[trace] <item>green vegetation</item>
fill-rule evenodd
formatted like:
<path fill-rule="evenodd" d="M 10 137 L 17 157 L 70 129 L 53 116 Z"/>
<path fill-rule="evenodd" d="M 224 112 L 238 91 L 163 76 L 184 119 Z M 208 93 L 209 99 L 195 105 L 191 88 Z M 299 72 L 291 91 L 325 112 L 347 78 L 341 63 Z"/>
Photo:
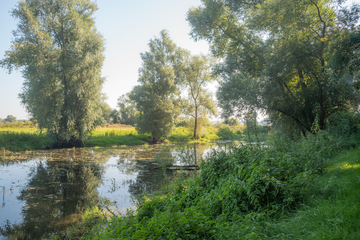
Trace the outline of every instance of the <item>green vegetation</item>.
<path fill-rule="evenodd" d="M 29 132 L 17 131 L 13 131 L 13 129 L 10 131 L 1 131 L 1 128 L 0 130 L 0 149 L 3 148 L 13 151 L 23 150 L 38 149 L 45 149 L 46 147 L 47 146 L 51 144 L 51 140 L 47 138 L 46 133 L 41 133 L 38 131 Z"/>
<path fill-rule="evenodd" d="M 192 28 L 191 35 L 196 40 L 202 39 L 209 42 L 212 55 L 220 60 L 213 73 L 222 77 L 217 94 L 218 104 L 222 108 L 224 116 L 239 115 L 243 116 L 252 111 L 261 111 L 267 114 L 273 123 L 287 132 L 293 132 L 305 134 L 312 131 L 312 126 L 317 117 L 320 130 L 326 128 L 326 120 L 331 114 L 356 109 L 360 101 L 358 83 L 353 80 L 359 69 L 359 50 L 360 36 L 358 22 L 360 5 L 353 5 L 350 9 L 341 5 L 345 1 L 311 0 L 307 1 L 287 0 L 264 0 L 245 1 L 223 0 L 203 0 L 201 6 L 189 10 L 187 18 Z"/>
<path fill-rule="evenodd" d="M 101 75 L 101 69 L 104 58 L 103 54 L 104 48 L 103 37 L 97 32 L 93 15 L 97 9 L 97 5 L 91 1 L 71 0 L 62 1 L 30 0 L 25 0 L 18 3 L 12 12 L 12 16 L 18 19 L 17 29 L 13 31 L 14 38 L 10 50 L 5 52 L 5 57 L 0 64 L 10 72 L 14 69 L 21 69 L 24 80 L 23 91 L 20 95 L 21 101 L 31 116 L 35 117 L 40 129 L 46 129 L 48 134 L 56 141 L 59 147 L 83 146 L 83 141 L 94 127 L 94 123 L 101 117 L 101 89 L 104 79 Z"/>
<path fill-rule="evenodd" d="M 139 114 L 136 125 L 136 129 L 141 133 L 151 133 L 153 143 L 157 143 L 162 137 L 168 137 L 174 127 L 174 121 L 180 113 L 180 91 L 179 87 L 181 83 L 182 75 L 180 71 L 182 69 L 183 59 L 185 52 L 174 44 L 166 30 L 162 30 L 159 38 L 151 39 L 149 44 L 150 51 L 141 54 L 142 66 L 139 70 L 139 77 L 138 81 L 140 85 L 134 87 L 130 94 L 130 99 L 134 101 Z"/>
<path fill-rule="evenodd" d="M 47 134 L 45 130 L 40 131 L 32 122 L 28 121 L 26 122 L 0 123 L 0 148 L 4 148 L 12 151 L 50 148 L 54 142 Z M 139 134 L 134 127 L 128 125 L 114 124 L 107 124 L 100 126 L 89 133 L 87 140 L 84 141 L 84 145 L 90 147 L 96 146 L 101 147 L 105 147 L 123 145 L 141 145 L 151 143 L 153 137 L 149 134 Z M 196 141 L 205 142 L 217 140 L 249 140 L 245 127 L 241 125 L 235 126 L 230 126 L 223 124 L 214 127 L 211 123 L 200 118 L 200 123 L 205 123 L 205 126 L 199 123 L 198 131 L 199 138 Z M 193 136 L 193 121 L 186 121 L 183 127 L 176 127 L 171 133 L 169 137 L 160 139 L 163 143 L 174 142 L 191 142 L 195 141 Z M 250 134 L 250 141 L 267 141 L 270 130 L 269 126 L 258 126 L 257 133 L 257 138 L 253 131 Z"/>
<path fill-rule="evenodd" d="M 119 122 L 122 122 L 120 123 L 134 126 L 136 122 L 136 119 L 138 114 L 136 110 L 135 102 L 131 100 L 130 101 L 129 95 L 130 97 L 130 93 L 126 93 L 128 94 L 124 94 L 118 98 L 117 106 L 119 107 Z"/>
<path fill-rule="evenodd" d="M 328 132 L 321 131 L 314 135 L 310 135 L 295 142 L 283 135 L 274 134 L 267 147 L 252 145 L 228 148 L 224 151 L 216 152 L 206 161 L 201 163 L 201 172 L 189 179 L 181 179 L 164 188 L 162 193 L 151 198 L 145 197 L 139 202 L 136 211 L 129 211 L 126 216 L 114 216 L 105 224 L 97 225 L 81 238 L 86 239 L 112 239 L 116 238 L 129 239 L 272 239 L 355 239 L 359 236 L 358 221 L 360 212 L 358 176 L 360 172 L 360 148 L 339 154 L 340 151 L 356 146 L 354 140 L 360 141 L 359 121 L 346 121 L 350 117 L 338 115 L 338 122 L 331 126 Z M 338 128 L 349 130 L 346 138 L 339 138 Z M 350 119 L 359 119 L 357 114 Z"/>
<path fill-rule="evenodd" d="M 187 64 L 184 70 L 185 83 L 188 93 L 187 99 L 184 102 L 184 113 L 194 119 L 194 123 L 193 134 L 194 139 L 198 139 L 200 134 L 198 127 L 202 123 L 198 123 L 199 117 L 207 118 L 209 115 L 216 116 L 216 104 L 212 98 L 212 94 L 205 89 L 206 85 L 214 81 L 215 80 L 211 73 L 211 69 L 213 65 L 212 59 L 203 55 L 197 56 L 189 56 L 189 59 L 187 59 Z"/>
<path fill-rule="evenodd" d="M 146 144 L 151 141 L 151 135 L 149 134 L 139 134 L 134 130 L 111 130 L 99 132 L 97 130 L 93 131 L 92 130 L 92 135 L 85 142 L 85 146 L 106 146 L 129 145 L 139 145 Z"/>

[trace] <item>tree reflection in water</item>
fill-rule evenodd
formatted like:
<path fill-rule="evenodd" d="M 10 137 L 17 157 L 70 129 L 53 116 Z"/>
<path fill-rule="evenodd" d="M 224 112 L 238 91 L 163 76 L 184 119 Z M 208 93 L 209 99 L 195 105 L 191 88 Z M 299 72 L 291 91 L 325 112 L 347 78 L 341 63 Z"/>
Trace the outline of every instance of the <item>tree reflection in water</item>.
<path fill-rule="evenodd" d="M 17 198 L 25 202 L 25 207 L 22 208 L 23 221 L 19 224 L 11 225 L 9 221 L 4 226 L 0 228 L 0 234 L 15 239 L 41 239 L 44 233 L 62 230 L 68 225 L 79 219 L 81 211 L 98 203 L 99 197 L 96 188 L 101 182 L 101 177 L 103 173 L 103 166 L 97 163 L 88 163 L 80 161 L 74 161 L 69 155 L 67 161 L 41 161 L 36 166 L 31 168 L 29 175 L 30 179 L 27 185 L 21 190 L 21 194 Z"/>

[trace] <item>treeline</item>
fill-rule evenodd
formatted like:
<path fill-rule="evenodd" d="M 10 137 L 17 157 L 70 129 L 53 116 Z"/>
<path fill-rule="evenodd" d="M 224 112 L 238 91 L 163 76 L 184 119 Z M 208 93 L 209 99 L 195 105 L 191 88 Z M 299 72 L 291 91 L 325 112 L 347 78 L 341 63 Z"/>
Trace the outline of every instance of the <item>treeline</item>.
<path fill-rule="evenodd" d="M 93 15 L 97 8 L 95 3 L 88 1 L 42 1 L 26 0 L 17 4 L 11 14 L 20 21 L 18 27 L 14 32 L 14 43 L 0 64 L 10 71 L 21 68 L 25 80 L 20 98 L 27 111 L 36 119 L 40 129 L 46 129 L 59 146 L 82 146 L 85 138 L 94 127 L 106 121 L 135 125 L 139 133 L 151 133 L 153 143 L 170 134 L 178 117 L 183 116 L 194 119 L 193 138 L 197 139 L 198 117 L 216 116 L 216 104 L 206 86 L 210 81 L 220 81 L 216 96 L 222 119 L 234 117 L 247 121 L 260 113 L 269 117 L 270 124 L 293 138 L 326 129 L 333 114 L 356 111 L 360 102 L 358 74 L 360 68 L 359 53 L 360 34 L 358 25 L 360 6 L 356 4 L 349 8 L 342 6 L 342 1 L 308 0 L 300 1 L 270 0 L 244 1 L 222 0 L 203 0 L 201 6 L 189 10 L 186 17 L 192 29 L 190 35 L 196 40 L 204 39 L 210 43 L 211 56 L 191 55 L 188 51 L 177 46 L 170 38 L 166 30 L 161 31 L 160 36 L 149 41 L 149 51 L 141 53 L 142 65 L 139 70 L 138 84 L 132 91 L 118 98 L 119 111 L 113 110 L 104 102 L 106 97 L 100 92 L 104 80 L 101 76 L 104 49 L 103 38 L 95 27 Z"/>
<path fill-rule="evenodd" d="M 17 121 L 15 116 L 11 115 L 6 115 L 8 116 L 4 119 L 0 118 L 0 123 L 3 122 L 16 122 Z"/>

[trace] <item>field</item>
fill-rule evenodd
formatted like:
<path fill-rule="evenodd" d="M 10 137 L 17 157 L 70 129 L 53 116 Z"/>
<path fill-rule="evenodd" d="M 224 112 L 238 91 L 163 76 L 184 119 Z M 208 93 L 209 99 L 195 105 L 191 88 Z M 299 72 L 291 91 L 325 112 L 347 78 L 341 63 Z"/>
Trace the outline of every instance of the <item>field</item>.
<path fill-rule="evenodd" d="M 44 149 L 51 146 L 54 140 L 49 138 L 46 133 L 46 130 L 40 130 L 29 121 L 28 122 L 0 123 L 0 148 L 5 148 L 9 150 L 19 150 Z M 85 146 L 92 147 L 94 146 L 105 147 L 121 145 L 141 145 L 149 143 L 151 140 L 151 134 L 139 134 L 133 126 L 117 124 L 107 124 L 100 126 L 89 133 L 89 137 L 84 142 Z M 223 124 L 219 124 L 215 126 L 204 126 L 199 129 L 198 134 L 199 138 L 195 141 L 206 142 L 220 140 L 232 140 L 261 141 L 267 141 L 269 129 L 260 126 L 256 134 L 252 133 L 248 136 L 245 126 L 241 125 L 237 126 L 228 126 Z M 193 133 L 191 127 L 176 127 L 168 138 L 164 138 L 160 139 L 160 143 L 179 142 L 194 142 Z"/>

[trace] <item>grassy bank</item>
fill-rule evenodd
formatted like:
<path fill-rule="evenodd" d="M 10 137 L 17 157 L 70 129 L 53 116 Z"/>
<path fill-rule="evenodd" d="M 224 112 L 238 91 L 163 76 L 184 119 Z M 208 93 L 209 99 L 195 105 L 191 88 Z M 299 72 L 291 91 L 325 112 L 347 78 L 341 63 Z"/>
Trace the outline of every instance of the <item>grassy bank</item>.
<path fill-rule="evenodd" d="M 105 224 L 94 225 L 87 233 L 82 235 L 82 239 L 277 239 L 357 239 L 359 235 L 360 203 L 359 179 L 360 169 L 360 149 L 345 151 L 345 149 L 355 144 L 354 139 L 347 138 L 337 139 L 326 133 L 321 133 L 296 142 L 291 142 L 282 136 L 275 136 L 268 147 L 244 146 L 217 153 L 201 165 L 201 172 L 193 178 L 175 182 L 164 189 L 161 195 L 150 198 L 143 198 L 136 211 L 129 212 L 127 216 L 114 216 Z"/>
<path fill-rule="evenodd" d="M 0 149 L 3 148 L 13 151 L 21 150 L 42 149 L 52 145 L 53 140 L 47 137 L 46 131 L 41 131 L 34 126 L 29 124 L 9 124 L 0 125 Z M 149 143 L 151 140 L 151 134 L 139 134 L 132 126 L 116 124 L 117 125 L 110 125 L 109 124 L 98 127 L 90 133 L 88 139 L 84 141 L 85 146 L 90 147 L 96 146 L 105 147 L 121 145 L 141 145 Z M 211 126 L 203 127 L 199 135 L 201 138 L 195 141 L 206 142 L 218 140 L 239 140 L 264 141 L 268 138 L 267 132 L 260 132 L 257 134 L 251 134 L 249 139 L 244 130 L 246 128 L 243 126 L 230 127 L 226 125 L 221 125 L 217 126 Z M 194 142 L 193 133 L 190 128 L 184 127 L 176 127 L 168 138 L 162 138 L 160 142 L 166 143 L 187 142 Z"/>

